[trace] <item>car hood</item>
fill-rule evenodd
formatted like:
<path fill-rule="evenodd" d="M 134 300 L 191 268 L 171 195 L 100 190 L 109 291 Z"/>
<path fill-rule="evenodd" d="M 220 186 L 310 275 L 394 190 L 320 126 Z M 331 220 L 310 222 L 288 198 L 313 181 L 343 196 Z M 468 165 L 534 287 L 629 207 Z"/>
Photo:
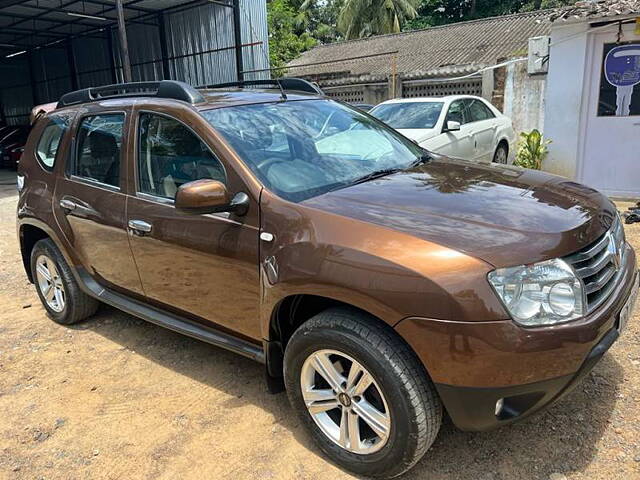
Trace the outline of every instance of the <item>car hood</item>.
<path fill-rule="evenodd" d="M 436 136 L 440 133 L 438 130 L 434 128 L 430 129 L 398 129 L 397 131 L 406 137 L 414 141 L 419 144 Z"/>
<path fill-rule="evenodd" d="M 392 229 L 430 241 L 481 259 L 497 267 L 520 265 L 567 255 L 594 241 L 610 226 L 616 213 L 615 207 L 608 199 L 597 191 L 564 178 L 536 171 L 506 166 L 481 165 L 463 161 L 439 157 L 428 163 L 410 170 L 332 192 L 304 201 L 304 205 Z"/>

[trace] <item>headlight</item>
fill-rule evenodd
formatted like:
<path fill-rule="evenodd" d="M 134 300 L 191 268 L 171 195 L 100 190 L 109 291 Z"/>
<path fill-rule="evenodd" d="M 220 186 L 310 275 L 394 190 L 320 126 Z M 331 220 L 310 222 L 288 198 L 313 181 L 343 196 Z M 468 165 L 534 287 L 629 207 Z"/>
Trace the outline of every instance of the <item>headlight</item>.
<path fill-rule="evenodd" d="M 489 273 L 488 280 L 512 317 L 514 321 L 525 326 L 536 326 L 551 325 L 576 319 L 584 315 L 586 303 L 582 284 L 568 264 L 559 258 L 531 265 L 498 269 Z"/>

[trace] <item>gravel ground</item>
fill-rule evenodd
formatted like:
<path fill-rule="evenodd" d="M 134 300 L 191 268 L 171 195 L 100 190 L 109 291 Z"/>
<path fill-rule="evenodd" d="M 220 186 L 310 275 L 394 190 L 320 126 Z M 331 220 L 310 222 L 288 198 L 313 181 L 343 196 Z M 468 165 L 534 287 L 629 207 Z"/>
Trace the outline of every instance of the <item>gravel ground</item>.
<path fill-rule="evenodd" d="M 0 177 L 0 424 L 0 479 L 142 479 L 267 478 L 340 479 L 352 477 L 325 461 L 298 424 L 284 394 L 270 395 L 265 392 L 262 367 L 246 359 L 146 323 L 105 306 L 93 319 L 68 329 L 49 321 L 22 269 L 15 232 L 15 189 Z M 551 409 L 521 423 L 487 433 L 462 433 L 446 420 L 435 445 L 415 469 L 403 478 L 474 480 L 522 479 L 640 479 L 640 324 L 637 310 L 626 332 L 580 386 Z M 628 239 L 640 249 L 640 225 L 627 226 Z"/>

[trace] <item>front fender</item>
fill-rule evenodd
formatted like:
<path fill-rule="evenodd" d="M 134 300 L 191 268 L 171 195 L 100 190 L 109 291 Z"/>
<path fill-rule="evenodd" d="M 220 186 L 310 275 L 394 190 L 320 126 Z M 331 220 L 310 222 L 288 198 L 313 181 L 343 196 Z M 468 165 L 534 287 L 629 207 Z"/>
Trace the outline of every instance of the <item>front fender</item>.
<path fill-rule="evenodd" d="M 456 321 L 483 321 L 509 318 L 485 277 L 493 267 L 486 262 L 440 245 L 400 231 L 300 204 L 285 201 L 264 190 L 261 199 L 261 232 L 271 234 L 260 244 L 260 267 L 262 274 L 261 317 L 263 334 L 268 338 L 268 328 L 273 308 L 284 298 L 291 295 L 308 294 L 331 298 L 364 310 L 393 326 L 404 318 L 413 316 Z"/>

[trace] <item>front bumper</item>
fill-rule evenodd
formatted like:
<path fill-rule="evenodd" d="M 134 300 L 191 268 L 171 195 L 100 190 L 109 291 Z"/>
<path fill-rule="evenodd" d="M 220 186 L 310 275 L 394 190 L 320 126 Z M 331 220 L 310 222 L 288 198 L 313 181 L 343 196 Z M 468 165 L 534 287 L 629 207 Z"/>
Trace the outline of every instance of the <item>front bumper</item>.
<path fill-rule="evenodd" d="M 401 322 L 395 328 L 417 353 L 430 375 L 452 420 L 461 430 L 486 430 L 524 418 L 559 399 L 589 373 L 618 336 L 619 314 L 636 286 L 637 265 L 634 251 L 627 245 L 624 274 L 610 296 L 597 310 L 580 320 L 554 326 L 534 328 L 524 328 L 511 321 L 479 322 L 461 322 L 411 318 Z M 504 398 L 504 406 L 501 413 L 495 414 L 496 402 Z"/>
<path fill-rule="evenodd" d="M 556 402 L 567 394 L 584 378 L 590 373 L 605 353 L 619 337 L 618 329 L 614 326 L 591 351 L 578 371 L 574 374 L 530 384 L 498 388 L 478 388 L 458 387 L 441 384 L 435 384 L 449 415 L 458 428 L 468 431 L 482 431 L 518 421 Z M 499 414 L 495 412 L 496 404 L 501 398 L 504 403 Z"/>

